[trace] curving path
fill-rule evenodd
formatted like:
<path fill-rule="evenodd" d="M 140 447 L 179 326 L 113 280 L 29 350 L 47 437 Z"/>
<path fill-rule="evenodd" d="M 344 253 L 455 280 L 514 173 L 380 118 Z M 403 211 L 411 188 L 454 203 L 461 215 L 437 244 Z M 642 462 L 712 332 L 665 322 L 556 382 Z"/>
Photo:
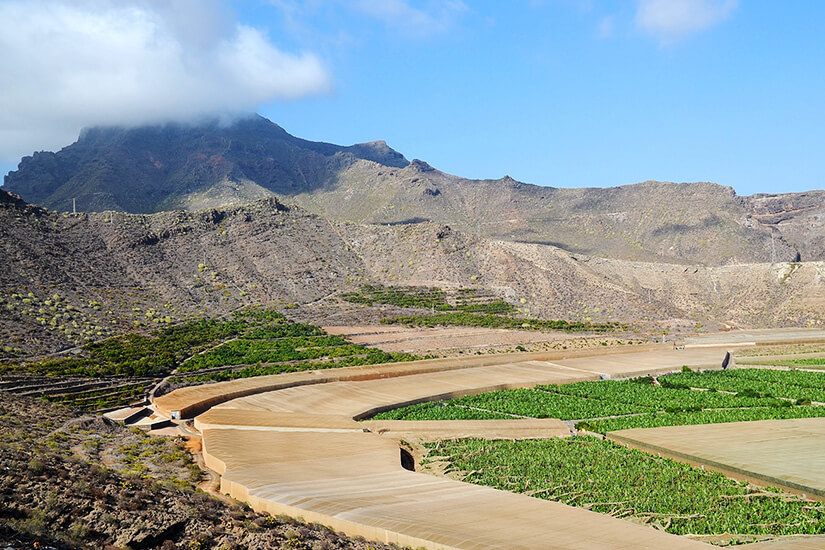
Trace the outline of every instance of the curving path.
<path fill-rule="evenodd" d="M 297 515 L 355 535 L 405 545 L 433 548 L 489 549 L 588 548 L 647 549 L 700 549 L 707 545 L 578 508 L 402 469 L 398 439 L 471 435 L 494 437 L 547 437 L 568 435 L 567 428 L 557 420 L 514 420 L 477 423 L 458 422 L 410 423 L 353 420 L 399 405 L 499 389 L 678 370 L 683 365 L 711 367 L 720 365 L 726 349 L 714 347 L 676 351 L 667 346 L 649 346 L 643 351 L 626 347 L 598 357 L 587 353 L 527 354 L 353 368 L 250 379 L 180 390 L 156 399 L 154 405 L 161 414 L 196 415 L 195 427 L 202 432 L 205 463 L 221 475 L 221 490 L 261 511 Z"/>

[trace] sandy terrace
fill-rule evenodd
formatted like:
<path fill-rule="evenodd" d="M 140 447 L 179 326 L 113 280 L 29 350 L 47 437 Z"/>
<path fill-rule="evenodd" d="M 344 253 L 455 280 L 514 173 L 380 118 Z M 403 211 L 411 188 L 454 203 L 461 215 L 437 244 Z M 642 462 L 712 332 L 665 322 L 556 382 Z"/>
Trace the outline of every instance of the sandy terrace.
<path fill-rule="evenodd" d="M 585 336 L 573 336 L 569 333 L 561 332 L 538 332 L 466 327 L 436 328 L 420 328 L 386 325 L 356 325 L 354 326 L 327 326 L 322 328 L 331 334 L 345 336 L 352 342 L 372 346 L 388 352 L 404 352 L 415 353 L 442 352 L 454 350 L 490 350 L 514 347 L 518 345 L 533 348 L 562 343 L 577 343 L 580 347 L 585 345 Z"/>
<path fill-rule="evenodd" d="M 609 439 L 691 463 L 705 466 L 735 478 L 746 479 L 759 484 L 775 486 L 816 499 L 825 500 L 825 418 L 805 418 L 804 419 L 768 420 L 748 422 L 622 430 L 608 434 Z"/>
<path fill-rule="evenodd" d="M 376 366 L 329 373 L 279 375 L 268 380 L 240 380 L 178 391 L 157 399 L 155 405 L 201 411 L 205 402 L 213 406 L 195 419 L 195 427 L 202 432 L 205 463 L 221 475 L 221 490 L 261 511 L 299 515 L 357 536 L 435 549 L 541 549 L 545 548 L 698 549 L 709 546 L 611 517 L 559 504 L 402 469 L 398 439 L 413 440 L 465 436 L 521 438 L 569 436 L 566 424 L 553 419 L 520 419 L 501 421 L 410 423 L 387 421 L 354 422 L 353 418 L 402 404 L 473 393 L 496 388 L 519 387 L 672 370 L 686 363 L 695 366 L 716 366 L 722 361 L 723 349 L 692 349 L 677 351 L 662 345 L 640 350 L 629 346 L 613 350 L 609 357 L 595 356 L 592 351 L 532 354 L 513 354 Z M 221 399 L 219 394 L 239 396 L 232 400 Z M 325 380 L 305 380 L 312 375 Z"/>

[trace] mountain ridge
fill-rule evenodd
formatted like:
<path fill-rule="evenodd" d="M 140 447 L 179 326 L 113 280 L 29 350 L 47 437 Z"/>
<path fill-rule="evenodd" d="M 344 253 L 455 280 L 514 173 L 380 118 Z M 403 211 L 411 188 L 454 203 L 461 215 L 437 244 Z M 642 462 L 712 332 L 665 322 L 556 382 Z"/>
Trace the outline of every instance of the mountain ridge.
<path fill-rule="evenodd" d="M 116 210 L 137 213 L 234 207 L 272 196 L 329 219 L 366 224 L 402 224 L 429 221 L 448 225 L 466 233 L 509 241 L 553 244 L 574 253 L 628 260 L 711 265 L 825 259 L 825 191 L 741 197 L 732 188 L 706 182 L 688 183 L 648 182 L 604 188 L 543 187 L 505 178 L 474 180 L 447 174 L 418 159 L 410 161 L 382 141 L 345 146 L 299 139 L 259 115 L 226 125 L 214 122 L 197 126 L 171 125 L 136 128 L 96 128 L 85 130 L 76 142 L 56 153 L 41 152 L 22 160 L 18 169 L 5 176 L 3 189 L 16 193 L 30 202 L 69 212 L 74 198 L 80 211 Z"/>

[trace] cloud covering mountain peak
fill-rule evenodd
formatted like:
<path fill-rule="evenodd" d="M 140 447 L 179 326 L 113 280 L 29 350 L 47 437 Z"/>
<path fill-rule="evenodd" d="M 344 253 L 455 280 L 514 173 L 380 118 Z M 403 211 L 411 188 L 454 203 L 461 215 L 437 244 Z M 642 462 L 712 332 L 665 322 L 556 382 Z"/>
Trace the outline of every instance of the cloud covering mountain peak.
<path fill-rule="evenodd" d="M 214 1 L 183 0 L 172 2 L 157 0 L 89 1 L 11 0 L 0 3 L 0 72 L 5 77 L 0 80 L 0 157 L 11 161 L 32 150 L 58 146 L 71 140 L 82 126 L 106 124 L 134 125 L 171 121 L 186 121 L 208 116 L 254 111 L 259 104 L 275 100 L 289 100 L 330 91 L 329 71 L 314 54 L 282 52 L 261 29 L 238 23 L 230 12 Z"/>

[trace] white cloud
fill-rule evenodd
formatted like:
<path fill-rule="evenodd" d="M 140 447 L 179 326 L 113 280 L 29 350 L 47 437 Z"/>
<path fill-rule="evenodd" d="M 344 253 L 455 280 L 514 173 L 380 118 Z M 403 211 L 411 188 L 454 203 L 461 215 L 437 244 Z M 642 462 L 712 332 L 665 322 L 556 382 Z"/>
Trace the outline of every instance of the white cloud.
<path fill-rule="evenodd" d="M 640 28 L 657 37 L 664 43 L 673 42 L 706 29 L 726 19 L 736 8 L 739 0 L 639 0 L 636 16 L 636 21 Z"/>
<path fill-rule="evenodd" d="M 132 124 L 192 120 L 205 116 L 232 114 L 256 109 L 258 105 L 274 100 L 288 100 L 329 91 L 330 76 L 318 58 L 310 54 L 290 54 L 277 49 L 260 30 L 236 23 L 216 2 L 200 0 L 10 0 L 0 2 L 0 119 L 0 158 L 11 160 L 40 149 L 53 149 L 75 140 L 80 127 L 101 124 Z"/>
<path fill-rule="evenodd" d="M 444 32 L 451 27 L 455 17 L 467 10 L 467 6 L 460 0 L 444 0 L 430 3 L 426 8 L 418 8 L 413 6 L 406 0 L 356 0 L 350 4 L 355 9 L 363 14 L 383 22 L 388 25 L 413 34 L 431 34 Z"/>

